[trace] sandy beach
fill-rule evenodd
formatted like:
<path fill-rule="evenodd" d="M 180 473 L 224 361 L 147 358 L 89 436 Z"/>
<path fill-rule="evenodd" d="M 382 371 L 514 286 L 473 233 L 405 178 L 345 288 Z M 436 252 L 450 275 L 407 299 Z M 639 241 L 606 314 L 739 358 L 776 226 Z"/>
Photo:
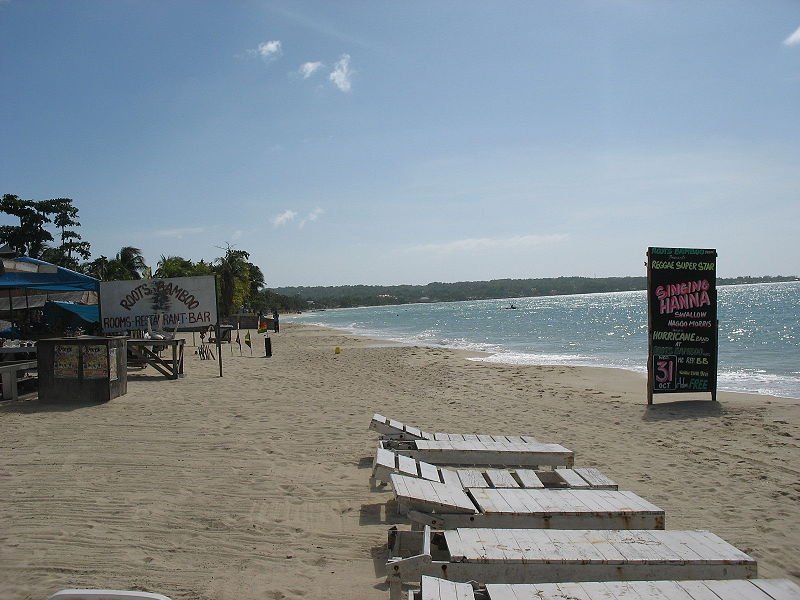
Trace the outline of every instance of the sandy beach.
<path fill-rule="evenodd" d="M 389 346 L 315 327 L 286 324 L 272 339 L 274 357 L 264 358 L 263 335 L 254 335 L 254 356 L 224 345 L 224 377 L 220 379 L 215 361 L 203 361 L 187 346 L 185 379 L 167 382 L 151 369 L 129 376 L 128 394 L 105 404 L 46 405 L 30 399 L 0 405 L 0 598 L 40 600 L 65 587 L 101 587 L 155 591 L 177 600 L 290 599 L 332 597 L 388 600 L 382 569 L 387 527 L 403 522 L 385 508 L 391 492 L 371 490 L 368 482 L 376 437 L 367 427 L 374 411 L 435 431 L 527 434 L 574 449 L 577 465 L 596 466 L 619 484 L 667 510 L 667 529 L 709 529 L 759 560 L 759 576 L 800 578 L 800 401 L 721 392 L 718 403 L 685 401 L 685 396 L 660 396 L 652 408 L 646 406 L 644 378 L 636 373 L 607 369 L 497 365 L 470 361 L 467 354 L 440 349 Z"/>

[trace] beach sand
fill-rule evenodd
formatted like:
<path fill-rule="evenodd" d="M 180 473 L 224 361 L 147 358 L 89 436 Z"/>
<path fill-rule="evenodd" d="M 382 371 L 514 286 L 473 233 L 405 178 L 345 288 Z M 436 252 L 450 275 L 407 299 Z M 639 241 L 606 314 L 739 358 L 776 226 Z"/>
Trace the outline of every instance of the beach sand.
<path fill-rule="evenodd" d="M 128 394 L 105 404 L 42 405 L 37 399 L 0 404 L 0 598 L 42 599 L 64 587 L 102 587 L 156 591 L 177 599 L 231 600 L 305 598 L 389 599 L 382 575 L 387 527 L 402 521 L 385 508 L 391 492 L 370 490 L 368 480 L 377 436 L 367 428 L 374 411 L 434 431 L 531 434 L 543 441 L 561 443 L 575 451 L 577 465 L 599 467 L 606 475 L 666 510 L 668 529 L 709 529 L 758 559 L 760 576 L 800 578 L 800 401 L 721 392 L 718 403 L 687 400 L 686 395 L 657 396 L 655 406 L 647 409 L 644 377 L 633 372 L 589 368 L 497 365 L 470 361 L 465 354 L 442 349 L 388 346 L 315 327 L 286 324 L 272 339 L 274 357 L 264 358 L 263 336 L 254 336 L 253 357 L 224 345 L 224 377 L 219 379 L 217 362 L 200 360 L 187 346 L 186 378 L 168 382 L 149 369 L 129 377 Z"/>

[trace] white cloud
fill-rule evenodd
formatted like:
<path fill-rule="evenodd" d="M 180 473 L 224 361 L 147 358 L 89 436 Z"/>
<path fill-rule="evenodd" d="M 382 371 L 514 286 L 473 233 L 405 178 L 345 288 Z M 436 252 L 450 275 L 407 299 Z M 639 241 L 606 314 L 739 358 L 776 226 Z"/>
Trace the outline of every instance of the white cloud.
<path fill-rule="evenodd" d="M 204 233 L 207 229 L 204 227 L 189 227 L 185 228 L 162 229 L 154 231 L 152 235 L 156 237 L 171 237 L 180 239 L 187 235 L 192 235 Z"/>
<path fill-rule="evenodd" d="M 335 63 L 334 70 L 330 73 L 329 78 L 337 88 L 343 92 L 350 92 L 352 77 L 354 72 L 350 67 L 350 55 L 346 54 L 342 54 L 339 60 Z"/>
<path fill-rule="evenodd" d="M 238 229 L 233 232 L 231 239 L 234 241 L 241 239 L 243 235 L 243 230 Z"/>
<path fill-rule="evenodd" d="M 539 235 L 534 234 L 530 235 L 514 236 L 503 238 L 471 238 L 442 243 L 436 243 L 419 245 L 409 248 L 408 252 L 444 255 L 458 253 L 473 253 L 496 249 L 507 250 L 538 246 L 562 242 L 568 239 L 567 234 L 553 234 Z"/>
<path fill-rule="evenodd" d="M 320 215 L 324 214 L 324 209 L 317 207 L 310 212 L 306 217 L 302 219 L 298 226 L 299 228 L 303 228 L 306 223 L 316 221 Z"/>
<path fill-rule="evenodd" d="M 800 45 L 800 27 L 798 27 L 790 36 L 785 39 L 783 43 L 788 46 Z"/>
<path fill-rule="evenodd" d="M 260 43 L 257 48 L 253 53 L 259 56 L 267 62 L 270 62 L 278 58 L 282 53 L 282 43 L 278 40 L 271 40 L 269 41 Z"/>
<path fill-rule="evenodd" d="M 301 65 L 298 70 L 303 77 L 303 79 L 307 79 L 310 77 L 323 66 L 323 63 L 319 61 L 315 61 L 313 62 L 306 62 Z"/>
<path fill-rule="evenodd" d="M 294 211 L 288 209 L 273 217 L 271 221 L 274 227 L 278 227 L 283 226 L 295 219 L 298 214 Z"/>

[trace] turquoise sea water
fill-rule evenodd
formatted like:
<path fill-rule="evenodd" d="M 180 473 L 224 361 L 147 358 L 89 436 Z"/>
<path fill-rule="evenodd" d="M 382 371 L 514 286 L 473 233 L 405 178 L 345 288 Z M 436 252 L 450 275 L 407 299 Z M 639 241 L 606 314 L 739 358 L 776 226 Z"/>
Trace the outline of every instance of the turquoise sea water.
<path fill-rule="evenodd" d="M 517 364 L 557 364 L 623 368 L 645 373 L 647 357 L 647 312 L 645 291 L 598 294 L 421 304 L 329 310 L 307 313 L 294 318 L 300 322 L 320 324 L 387 341 L 485 351 L 492 354 L 483 361 Z M 800 399 L 800 282 L 718 287 L 718 313 L 720 324 L 718 387 L 722 390 L 768 394 Z M 507 309 L 512 302 L 516 309 Z"/>

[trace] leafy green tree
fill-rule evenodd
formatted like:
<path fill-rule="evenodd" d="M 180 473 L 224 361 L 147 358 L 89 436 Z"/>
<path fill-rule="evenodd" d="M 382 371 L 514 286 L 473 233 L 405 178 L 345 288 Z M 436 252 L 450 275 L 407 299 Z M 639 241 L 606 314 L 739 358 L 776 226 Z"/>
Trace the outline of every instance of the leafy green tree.
<path fill-rule="evenodd" d="M 109 280 L 107 276 L 110 261 L 106 256 L 102 255 L 94 260 L 83 264 L 81 267 L 82 272 L 97 279 L 104 281 Z"/>
<path fill-rule="evenodd" d="M 202 260 L 196 263 L 189 259 L 184 258 L 180 256 L 166 256 L 162 255 L 157 264 L 157 268 L 154 275 L 159 278 L 186 277 L 209 275 L 213 275 L 214 271 L 212 265 Z"/>
<path fill-rule="evenodd" d="M 47 206 L 38 201 L 21 199 L 17 196 L 12 194 L 4 194 L 0 203 L 0 212 L 19 218 L 19 225 L 6 225 L 0 226 L 0 242 L 7 244 L 19 254 L 35 258 L 41 258 L 43 252 L 47 246 L 47 242 L 52 241 L 53 237 L 44 227 L 51 222 L 47 210 Z"/>
<path fill-rule="evenodd" d="M 48 214 L 53 215 L 52 222 L 60 231 L 60 246 L 46 249 L 43 255 L 50 262 L 72 269 L 77 269 L 79 265 L 78 256 L 87 261 L 91 255 L 89 242 L 83 240 L 80 234 L 72 228 L 81 227 L 78 218 L 78 209 L 73 204 L 72 198 L 58 198 L 41 202 Z"/>

